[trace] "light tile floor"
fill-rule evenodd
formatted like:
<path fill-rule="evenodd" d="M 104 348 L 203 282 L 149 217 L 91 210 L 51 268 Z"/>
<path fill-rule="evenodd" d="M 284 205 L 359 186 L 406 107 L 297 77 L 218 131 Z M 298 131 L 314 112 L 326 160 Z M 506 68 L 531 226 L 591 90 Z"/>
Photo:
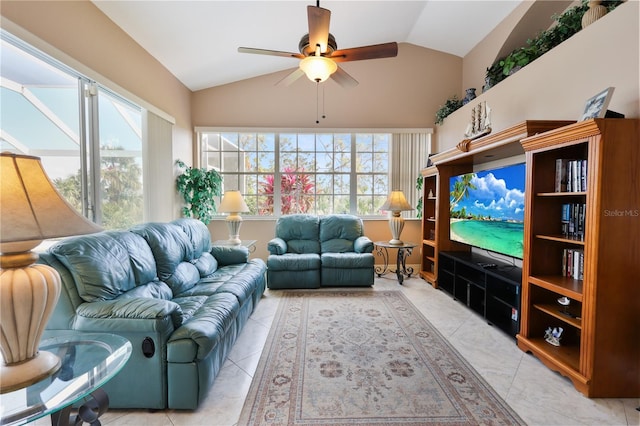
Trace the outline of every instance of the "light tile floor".
<path fill-rule="evenodd" d="M 390 275 L 376 279 L 374 287 L 363 291 L 401 289 L 426 317 L 529 425 L 640 425 L 639 399 L 589 399 L 576 391 L 569 380 L 549 370 L 534 357 L 519 350 L 514 339 L 488 324 L 480 317 L 442 291 L 436 290 L 419 278 L 406 279 L 402 287 Z M 111 426 L 128 425 L 163 426 L 216 425 L 236 425 L 247 393 L 278 305 L 280 292 L 267 290 L 263 298 L 241 333 L 206 400 L 194 411 L 171 410 L 151 412 L 144 410 L 110 410 L 101 419 L 103 425 Z M 48 424 L 41 419 L 38 424 Z"/>

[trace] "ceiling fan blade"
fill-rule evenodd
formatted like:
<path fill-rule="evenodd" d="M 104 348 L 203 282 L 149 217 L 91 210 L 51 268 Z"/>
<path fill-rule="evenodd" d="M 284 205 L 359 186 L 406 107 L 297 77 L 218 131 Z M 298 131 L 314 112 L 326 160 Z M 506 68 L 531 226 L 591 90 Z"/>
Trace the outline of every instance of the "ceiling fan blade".
<path fill-rule="evenodd" d="M 305 75 L 304 70 L 303 72 L 300 68 L 296 68 L 295 70 L 290 73 L 278 82 L 277 81 L 276 85 L 284 86 L 288 86 L 290 85 L 301 77 Z"/>
<path fill-rule="evenodd" d="M 359 47 L 355 48 L 343 49 L 334 51 L 331 55 L 330 58 L 336 62 L 342 62 L 362 60 L 375 59 L 391 57 L 397 57 L 398 47 L 396 42 L 390 42 L 388 43 Z"/>
<path fill-rule="evenodd" d="M 300 59 L 304 58 L 304 54 L 288 52 L 272 50 L 243 47 L 239 47 L 238 50 L 239 53 L 243 53 L 258 54 L 276 56 L 297 58 Z"/>
<path fill-rule="evenodd" d="M 307 6 L 308 16 L 309 38 L 309 46 L 312 51 L 315 51 L 316 45 L 320 45 L 320 52 L 324 54 L 327 50 L 331 11 L 320 7 L 312 6 Z"/>
<path fill-rule="evenodd" d="M 331 76 L 332 79 L 341 86 L 347 88 L 353 88 L 359 84 L 357 80 L 356 80 L 339 66 L 336 71 Z"/>

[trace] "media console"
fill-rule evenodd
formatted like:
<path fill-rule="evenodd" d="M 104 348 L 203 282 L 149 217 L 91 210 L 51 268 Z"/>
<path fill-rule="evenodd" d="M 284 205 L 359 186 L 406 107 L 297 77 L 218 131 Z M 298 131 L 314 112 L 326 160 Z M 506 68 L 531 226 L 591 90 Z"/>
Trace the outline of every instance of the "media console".
<path fill-rule="evenodd" d="M 486 319 L 488 323 L 497 327 L 515 338 L 520 328 L 520 313 L 522 269 L 504 262 L 472 252 L 439 252 L 438 288 L 452 295 L 454 299 L 459 301 Z"/>

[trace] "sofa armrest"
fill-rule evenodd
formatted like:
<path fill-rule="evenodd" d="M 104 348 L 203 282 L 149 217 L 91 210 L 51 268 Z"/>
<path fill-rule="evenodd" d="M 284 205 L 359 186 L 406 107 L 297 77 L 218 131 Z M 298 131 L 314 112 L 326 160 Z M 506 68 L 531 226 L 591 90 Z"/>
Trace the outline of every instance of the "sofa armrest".
<path fill-rule="evenodd" d="M 212 246 L 211 253 L 217 261 L 219 266 L 225 266 L 229 265 L 247 263 L 249 260 L 249 250 L 247 247 L 240 245 L 236 246 Z"/>
<path fill-rule="evenodd" d="M 362 236 L 357 238 L 354 242 L 354 251 L 358 253 L 371 253 L 373 250 L 374 246 L 372 240 L 365 236 Z"/>
<path fill-rule="evenodd" d="M 287 244 L 283 239 L 279 238 L 276 237 L 269 241 L 267 247 L 270 254 L 275 255 L 281 255 L 287 253 Z"/>
<path fill-rule="evenodd" d="M 151 331 L 156 332 L 163 327 L 161 323 L 170 323 L 175 329 L 182 324 L 183 314 L 181 307 L 175 302 L 161 299 L 141 298 L 126 298 L 122 299 L 82 303 L 76 310 L 75 328 L 87 331 Z"/>

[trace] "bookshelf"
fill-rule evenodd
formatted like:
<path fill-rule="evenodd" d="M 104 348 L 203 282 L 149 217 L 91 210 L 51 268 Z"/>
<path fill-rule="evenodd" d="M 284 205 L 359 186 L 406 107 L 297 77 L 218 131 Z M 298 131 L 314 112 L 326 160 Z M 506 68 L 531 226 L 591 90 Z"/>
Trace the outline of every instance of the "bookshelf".
<path fill-rule="evenodd" d="M 525 230 L 520 331 L 516 339 L 521 350 L 532 353 L 551 369 L 569 378 L 580 392 L 589 397 L 640 397 L 640 318 L 640 300 L 635 291 L 640 274 L 640 189 L 637 182 L 637 168 L 640 163 L 640 121 L 636 119 L 591 119 L 529 137 L 521 141 L 526 157 L 527 173 Z M 558 186 L 558 165 L 563 160 L 577 161 L 585 167 L 585 185 Z M 583 234 L 567 232 L 563 220 L 563 209 L 565 205 L 581 206 L 583 216 L 577 222 Z M 579 275 L 567 273 L 566 256 L 568 251 L 582 253 L 583 269 Z M 560 346 L 553 346 L 544 339 L 545 331 L 551 327 L 563 327 Z M 570 298 L 570 303 L 566 310 L 557 301 L 562 297 Z"/>
<path fill-rule="evenodd" d="M 421 263 L 420 276 L 426 281 L 432 284 L 433 288 L 437 288 L 437 241 L 436 237 L 437 233 L 437 206 L 438 200 L 437 196 L 438 180 L 438 172 L 436 166 L 432 166 L 422 170 L 421 173 L 423 177 L 423 199 L 421 253 Z"/>

